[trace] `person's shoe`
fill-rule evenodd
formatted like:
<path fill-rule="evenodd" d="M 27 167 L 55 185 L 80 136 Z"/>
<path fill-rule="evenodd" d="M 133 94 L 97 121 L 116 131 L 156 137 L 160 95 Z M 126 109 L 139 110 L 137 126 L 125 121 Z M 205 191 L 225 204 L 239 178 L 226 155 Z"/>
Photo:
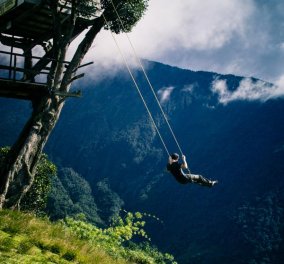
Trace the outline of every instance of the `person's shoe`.
<path fill-rule="evenodd" d="M 210 181 L 211 187 L 212 187 L 218 183 L 218 181 L 216 180 L 212 181 Z"/>

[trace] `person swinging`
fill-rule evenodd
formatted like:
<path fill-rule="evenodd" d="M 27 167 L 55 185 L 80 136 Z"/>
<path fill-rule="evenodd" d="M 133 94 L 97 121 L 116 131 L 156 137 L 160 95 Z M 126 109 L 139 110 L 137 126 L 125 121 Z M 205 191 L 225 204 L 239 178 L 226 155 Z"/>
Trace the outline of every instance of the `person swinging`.
<path fill-rule="evenodd" d="M 182 163 L 178 162 L 180 156 L 176 153 L 174 153 L 169 156 L 168 164 L 167 165 L 167 169 L 175 178 L 179 183 L 184 184 L 191 183 L 195 183 L 203 186 L 212 187 L 218 183 L 218 181 L 214 180 L 213 181 L 206 178 L 200 175 L 192 174 L 188 168 L 185 155 L 182 155 Z M 188 173 L 184 173 L 183 169 L 187 169 Z"/>

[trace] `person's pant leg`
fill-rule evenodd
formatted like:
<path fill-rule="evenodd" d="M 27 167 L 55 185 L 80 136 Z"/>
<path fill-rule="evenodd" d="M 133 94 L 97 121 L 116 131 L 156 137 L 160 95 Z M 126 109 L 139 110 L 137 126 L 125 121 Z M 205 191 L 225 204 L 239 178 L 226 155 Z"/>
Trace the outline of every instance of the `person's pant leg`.
<path fill-rule="evenodd" d="M 196 183 L 202 185 L 202 186 L 206 186 L 210 187 L 212 186 L 212 182 L 208 179 L 200 175 L 192 174 L 186 174 L 186 178 L 190 180 L 192 183 Z"/>

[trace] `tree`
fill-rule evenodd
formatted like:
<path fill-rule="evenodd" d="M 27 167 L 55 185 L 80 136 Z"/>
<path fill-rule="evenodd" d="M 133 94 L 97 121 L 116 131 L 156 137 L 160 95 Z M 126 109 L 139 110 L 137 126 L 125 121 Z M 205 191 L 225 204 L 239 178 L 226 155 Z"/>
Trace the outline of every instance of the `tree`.
<path fill-rule="evenodd" d="M 57 168 L 52 162 L 48 160 L 48 156 L 46 154 L 42 153 L 38 163 L 37 169 L 35 175 L 35 179 L 33 184 L 27 193 L 24 197 L 21 204 L 21 208 L 26 211 L 30 211 L 34 212 L 38 214 L 43 214 L 47 204 L 48 196 L 52 186 L 51 186 L 53 178 L 57 178 Z M 13 203 L 14 197 L 17 197 L 18 190 L 17 189 L 18 185 L 13 183 L 17 181 L 11 183 L 8 193 L 6 197 L 6 204 Z M 0 149 L 0 168 L 5 160 L 5 158 L 9 152 L 10 147 L 4 147 Z"/>
<path fill-rule="evenodd" d="M 102 225 L 103 222 L 98 213 L 98 209 L 92 194 L 92 190 L 88 182 L 84 179 L 77 173 L 71 168 L 61 168 L 58 173 L 58 177 L 52 177 L 52 183 L 51 190 L 48 195 L 47 204 L 45 212 L 46 212 L 51 220 L 55 220 L 62 219 L 68 216 L 73 217 L 80 214 L 84 215 L 87 221 L 95 224 Z M 32 189 L 34 185 L 30 188 Z"/>
<path fill-rule="evenodd" d="M 45 210 L 47 205 L 48 198 L 52 185 L 52 178 L 57 178 L 57 168 L 52 162 L 48 160 L 48 156 L 42 152 L 40 159 L 38 163 L 34 181 L 33 184 L 27 193 L 22 199 L 21 208 L 26 211 L 32 211 L 38 214 L 45 214 Z"/>
<path fill-rule="evenodd" d="M 95 38 L 102 28 L 108 29 L 113 32 L 118 33 L 131 30 L 134 25 L 139 21 L 146 9 L 148 0 L 59 0 L 50 0 L 48 1 L 42 1 L 49 7 L 52 12 L 53 22 L 53 35 L 50 41 L 51 47 L 45 49 L 46 54 L 34 66 L 29 56 L 25 57 L 25 66 L 30 69 L 29 74 L 25 74 L 26 81 L 33 80 L 38 72 L 51 62 L 50 70 L 47 79 L 47 86 L 50 94 L 34 100 L 33 101 L 33 111 L 30 117 L 17 140 L 11 149 L 5 163 L 0 170 L 0 210 L 5 204 L 5 198 L 11 182 L 16 179 L 20 190 L 14 204 L 10 207 L 19 209 L 21 200 L 30 188 L 34 180 L 37 165 L 44 147 L 52 130 L 58 120 L 65 101 L 66 95 L 69 91 L 77 70 L 81 63 L 85 55 L 90 48 Z M 84 17 L 84 27 L 79 29 L 80 33 L 87 27 L 87 32 L 77 48 L 67 68 L 65 68 L 65 63 L 66 54 L 71 43 L 78 34 L 77 22 Z M 66 24 L 66 18 L 63 27 L 62 16 L 62 6 L 67 7 L 70 11 Z M 117 12 L 121 19 L 117 17 Z M 47 61 L 47 57 L 52 59 Z"/>

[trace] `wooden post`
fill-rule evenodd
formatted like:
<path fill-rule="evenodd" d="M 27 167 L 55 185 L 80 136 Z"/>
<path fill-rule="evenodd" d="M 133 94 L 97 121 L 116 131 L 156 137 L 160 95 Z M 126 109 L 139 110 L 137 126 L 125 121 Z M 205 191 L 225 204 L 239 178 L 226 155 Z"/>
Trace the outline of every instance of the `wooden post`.
<path fill-rule="evenodd" d="M 16 75 L 17 71 L 16 66 L 17 62 L 17 58 L 16 54 L 14 54 L 14 58 L 13 73 L 13 78 L 14 82 L 16 79 Z"/>
<path fill-rule="evenodd" d="M 12 43 L 10 51 L 10 62 L 9 67 L 10 65 L 9 74 L 9 79 L 13 78 L 12 77 L 12 69 L 11 71 L 12 67 L 12 57 L 14 45 L 13 46 L 14 38 L 14 34 L 12 37 Z"/>

